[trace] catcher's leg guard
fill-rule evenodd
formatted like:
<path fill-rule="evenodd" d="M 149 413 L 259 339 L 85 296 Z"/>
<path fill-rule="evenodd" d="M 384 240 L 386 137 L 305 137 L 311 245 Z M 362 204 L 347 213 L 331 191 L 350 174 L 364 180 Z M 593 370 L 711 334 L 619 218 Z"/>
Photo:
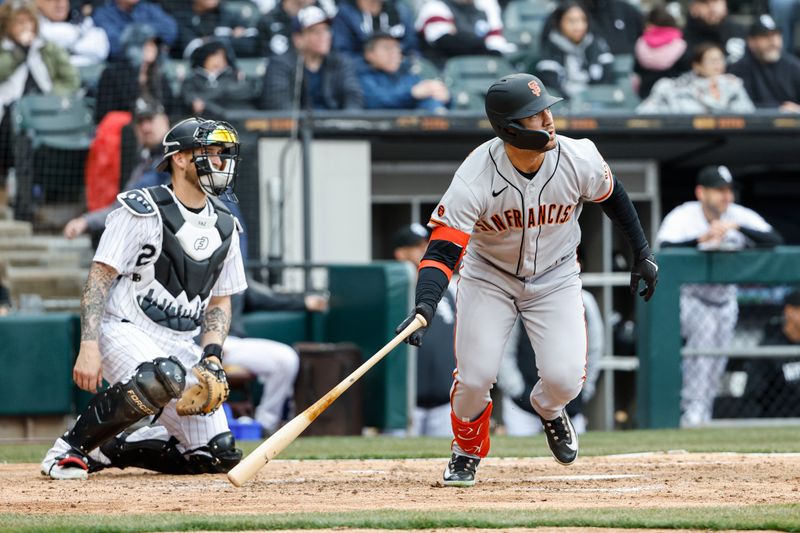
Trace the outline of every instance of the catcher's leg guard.
<path fill-rule="evenodd" d="M 177 448 L 177 439 L 173 437 L 166 441 L 157 439 L 147 439 L 131 442 L 126 442 L 127 433 L 106 441 L 100 448 L 103 453 L 111 462 L 111 466 L 123 469 L 127 467 L 136 467 L 167 474 L 187 474 L 187 460 Z"/>
<path fill-rule="evenodd" d="M 180 362 L 174 357 L 160 358 L 140 364 L 132 378 L 124 383 L 118 383 L 93 398 L 72 429 L 63 439 L 79 452 L 86 454 L 135 422 L 146 416 L 155 414 L 174 398 L 179 398 L 184 389 L 186 371 Z"/>
<path fill-rule="evenodd" d="M 207 446 L 195 451 L 207 451 L 210 455 L 195 453 L 187 457 L 188 467 L 188 473 L 192 474 L 213 473 L 226 473 L 240 462 L 242 458 L 242 451 L 235 447 L 235 440 L 231 432 L 227 431 L 217 435 L 210 440 Z"/>

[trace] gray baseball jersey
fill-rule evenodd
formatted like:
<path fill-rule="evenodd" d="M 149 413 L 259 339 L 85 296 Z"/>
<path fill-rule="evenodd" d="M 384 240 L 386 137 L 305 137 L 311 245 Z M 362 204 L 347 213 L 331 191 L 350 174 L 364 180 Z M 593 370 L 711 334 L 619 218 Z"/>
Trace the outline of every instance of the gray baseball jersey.
<path fill-rule="evenodd" d="M 544 161 L 534 177 L 529 180 L 514 168 L 500 139 L 494 138 L 475 149 L 458 169 L 451 184 L 431 217 L 431 225 L 458 232 L 462 241 L 469 240 L 462 262 L 457 301 L 455 380 L 451 397 L 454 417 L 465 422 L 482 415 L 490 401 L 489 391 L 495 382 L 505 345 L 516 319 L 520 315 L 536 354 L 540 378 L 531 395 L 531 404 L 538 413 L 548 420 L 556 418 L 567 403 L 579 394 L 585 375 L 587 346 L 585 322 L 576 252 L 581 236 L 578 220 L 584 201 L 598 202 L 608 198 L 613 190 L 613 178 L 610 170 L 593 143 L 586 139 L 578 140 L 559 135 L 557 146 L 544 154 Z M 463 452 L 483 457 L 487 450 L 478 445 Z M 459 443 L 469 442 L 469 437 L 456 435 Z"/>

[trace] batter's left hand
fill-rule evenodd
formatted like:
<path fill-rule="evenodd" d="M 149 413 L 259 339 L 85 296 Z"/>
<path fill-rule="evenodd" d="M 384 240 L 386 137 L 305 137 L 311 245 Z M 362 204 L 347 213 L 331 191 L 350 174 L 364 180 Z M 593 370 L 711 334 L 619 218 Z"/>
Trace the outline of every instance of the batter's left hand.
<path fill-rule="evenodd" d="M 634 263 L 631 273 L 630 290 L 633 295 L 637 293 L 642 296 L 645 302 L 649 301 L 654 293 L 658 278 L 658 267 L 654 255 L 647 250 L 641 253 L 639 258 Z M 639 292 L 639 280 L 644 281 L 645 287 Z"/>

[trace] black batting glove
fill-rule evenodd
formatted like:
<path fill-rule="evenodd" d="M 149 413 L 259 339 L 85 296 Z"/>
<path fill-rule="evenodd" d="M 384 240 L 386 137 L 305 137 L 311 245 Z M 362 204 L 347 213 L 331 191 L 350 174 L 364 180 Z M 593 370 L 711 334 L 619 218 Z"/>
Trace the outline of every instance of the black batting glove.
<path fill-rule="evenodd" d="M 396 334 L 400 334 L 406 327 L 413 322 L 417 314 L 422 315 L 426 322 L 427 326 L 416 330 L 403 341 L 409 344 L 418 347 L 422 344 L 422 339 L 427 329 L 431 324 L 436 309 L 429 304 L 421 302 L 422 303 L 417 304 L 408 316 L 396 329 Z"/>
<path fill-rule="evenodd" d="M 638 259 L 634 261 L 631 271 L 630 290 L 632 295 L 637 293 L 644 298 L 645 302 L 649 301 L 654 293 L 658 278 L 658 266 L 654 256 L 650 251 L 648 247 L 640 252 Z M 644 288 L 639 292 L 639 282 L 644 281 Z"/>

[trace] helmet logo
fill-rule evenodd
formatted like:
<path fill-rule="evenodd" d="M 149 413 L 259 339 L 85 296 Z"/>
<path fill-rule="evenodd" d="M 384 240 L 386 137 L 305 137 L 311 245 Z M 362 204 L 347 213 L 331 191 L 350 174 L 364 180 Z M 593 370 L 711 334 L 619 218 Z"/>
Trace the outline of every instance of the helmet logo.
<path fill-rule="evenodd" d="M 539 97 L 541 94 L 541 89 L 539 85 L 536 80 L 531 80 L 528 84 L 528 86 L 536 97 Z"/>

